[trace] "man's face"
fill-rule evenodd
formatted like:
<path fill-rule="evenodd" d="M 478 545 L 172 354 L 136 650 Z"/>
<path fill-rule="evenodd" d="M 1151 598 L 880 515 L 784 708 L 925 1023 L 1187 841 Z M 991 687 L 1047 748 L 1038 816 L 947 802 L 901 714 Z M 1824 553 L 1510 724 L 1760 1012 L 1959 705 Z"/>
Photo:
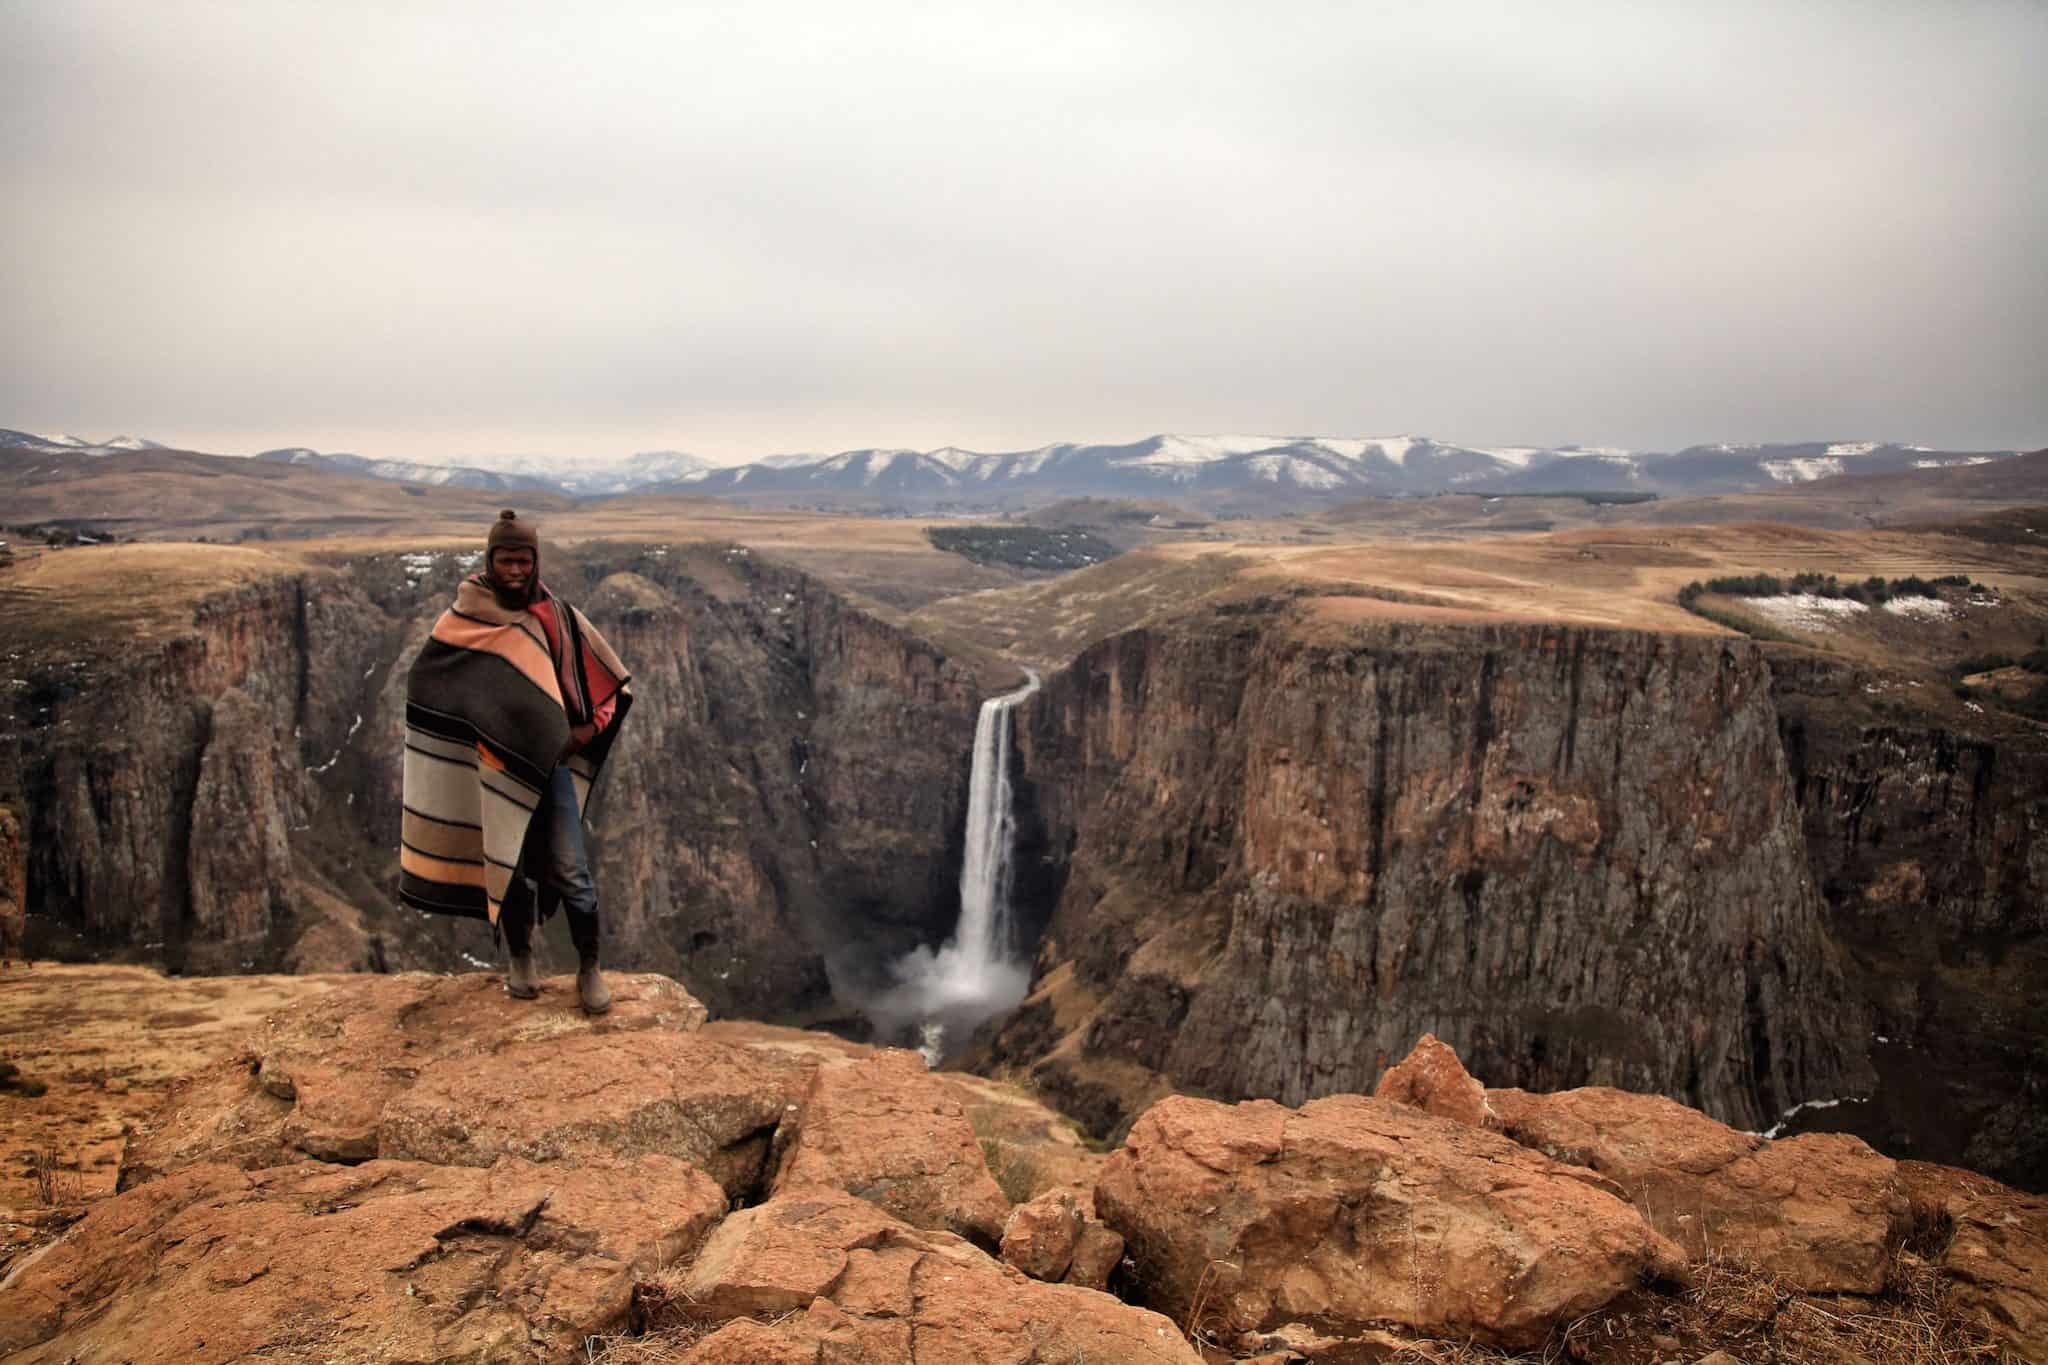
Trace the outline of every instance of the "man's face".
<path fill-rule="evenodd" d="M 536 567 L 536 557 L 533 551 L 525 548 L 512 548 L 495 550 L 491 557 L 493 575 L 506 589 L 516 592 L 525 589 L 531 581 Z"/>

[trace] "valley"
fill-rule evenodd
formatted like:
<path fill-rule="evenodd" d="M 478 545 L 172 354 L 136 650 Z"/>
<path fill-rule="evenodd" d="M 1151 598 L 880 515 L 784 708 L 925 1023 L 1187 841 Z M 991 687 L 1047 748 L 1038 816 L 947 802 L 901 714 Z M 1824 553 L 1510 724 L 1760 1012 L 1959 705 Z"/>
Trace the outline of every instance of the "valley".
<path fill-rule="evenodd" d="M 1303 1099 L 1370 1086 L 1420 1031 L 1448 1039 L 1489 1085 L 1609 1084 L 1669 1094 L 1745 1129 L 1847 1127 L 1892 1153 L 1963 1164 L 2031 1189 L 2048 1184 L 2040 982 L 2048 976 L 2048 728 L 2023 708 L 2030 674 L 1964 683 L 1965 663 L 2037 651 L 2048 628 L 2048 556 L 2007 491 L 1989 507 L 1958 494 L 1952 520 L 1908 530 L 1750 520 L 1673 525 L 1620 521 L 1659 504 L 1573 504 L 1600 522 L 1494 531 L 1438 516 L 1448 499 L 1260 522 L 1076 504 L 1056 521 L 1116 536 L 1114 558 L 1057 574 L 940 550 L 925 519 L 836 516 L 666 496 L 535 507 L 548 535 L 547 576 L 618 644 L 642 697 L 593 823 L 612 961 L 674 976 L 718 1015 L 827 1026 L 866 1038 L 898 962 L 954 932 L 976 710 L 1035 669 L 1046 684 L 1014 711 L 1015 907 L 1031 994 L 972 1038 L 955 1063 L 1020 1081 L 1108 1139 L 1160 1094 Z M 0 585 L 8 689 L 0 799 L 14 814 L 23 911 L 10 931 L 35 957 L 156 964 L 184 973 L 483 970 L 497 957 L 485 930 L 399 913 L 391 896 L 404 673 L 501 494 L 401 487 L 285 466 L 251 477 L 258 503 L 210 506 L 175 457 L 149 453 L 130 491 L 84 518 L 123 543 L 53 546 L 18 539 Z M 1688 582 L 1798 572 L 1962 579 L 1923 610 L 1784 617 L 1744 597 L 1678 604 Z M 32 509 L 39 524 L 82 509 L 58 488 Z"/>

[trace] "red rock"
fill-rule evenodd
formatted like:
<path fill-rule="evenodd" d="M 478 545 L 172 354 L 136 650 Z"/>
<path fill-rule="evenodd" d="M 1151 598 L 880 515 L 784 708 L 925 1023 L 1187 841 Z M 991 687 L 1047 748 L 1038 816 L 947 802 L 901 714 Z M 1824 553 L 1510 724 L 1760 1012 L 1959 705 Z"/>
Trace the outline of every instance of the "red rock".
<path fill-rule="evenodd" d="M 1477 1127 L 1497 1127 L 1483 1086 L 1468 1073 L 1454 1050 L 1430 1033 L 1424 1033 L 1406 1059 L 1380 1076 L 1373 1097 L 1404 1104 L 1441 1117 Z"/>
<path fill-rule="evenodd" d="M 1057 1282 L 1065 1276 L 1074 1256 L 1084 1224 L 1082 1210 L 1072 1193 L 1055 1191 L 1014 1207 L 1004 1229 L 1001 1244 L 1001 1259 L 1035 1279 Z"/>
<path fill-rule="evenodd" d="M 616 1001 L 610 1013 L 592 1020 L 576 1007 L 572 978 L 551 978 L 540 1001 L 514 1001 L 504 994 L 501 977 L 483 972 L 451 977 L 409 973 L 328 978 L 333 989 L 266 1020 L 245 1056 L 199 1074 L 176 1087 L 157 1116 L 140 1126 L 124 1155 L 119 1185 L 124 1189 L 194 1161 L 225 1161 L 256 1168 L 305 1160 L 361 1161 L 375 1157 L 384 1107 L 436 1062 L 470 1058 L 481 1067 L 493 1053 L 526 1044 L 654 1030 L 688 1034 L 703 1024 L 705 1008 L 671 979 L 653 974 L 610 974 Z"/>
<path fill-rule="evenodd" d="M 217 1164 L 197 1164 L 104 1201 L 64 1238 L 17 1266 L 0 1288 L 0 1350 L 28 1362 L 59 1362 L 77 1358 L 225 1362 L 256 1356 L 332 1360 L 570 1360 L 585 1337 L 623 1324 L 635 1282 L 694 1249 L 722 1212 L 725 1196 L 705 1175 L 670 1157 L 648 1156 L 632 1161 L 543 1168 L 508 1158 L 487 1170 L 377 1161 L 350 1168 L 312 1163 L 250 1171 Z"/>
<path fill-rule="evenodd" d="M 1946 1234 L 1946 1243 L 1925 1248 L 1954 1281 L 1956 1304 L 1981 1330 L 2029 1360 L 2048 1360 L 2048 1197 L 2026 1194 L 1974 1173 L 1918 1162 L 1901 1162 L 1899 1171 L 1919 1224 L 1933 1224 L 1937 1242 Z"/>
<path fill-rule="evenodd" d="M 1125 1245 L 1123 1236 L 1097 1220 L 1085 1221 L 1072 1258 L 1063 1277 L 1064 1283 L 1106 1291 L 1110 1278 L 1122 1260 Z"/>
<path fill-rule="evenodd" d="M 1771 1142 L 1730 1128 L 1668 1099 L 1597 1087 L 1542 1095 L 1516 1091 L 1488 1092 L 1507 1135 L 1545 1154 L 1604 1175 L 1660 1230 L 1694 1255 L 1725 1255 L 1758 1266 L 1807 1291 L 1875 1293 L 1884 1287 L 1893 1246 L 1908 1209 L 1894 1163 L 1849 1135 L 1813 1134 Z"/>
<path fill-rule="evenodd" d="M 488 1165 L 506 1153 L 537 1163 L 661 1152 L 694 1163 L 711 1174 L 734 1199 L 761 1185 L 772 1133 L 803 1078 L 795 1064 L 702 1040 L 699 1036 L 652 1029 L 623 1034 L 573 1036 L 511 1046 L 485 1057 L 456 1057 L 433 1063 L 385 1105 L 378 1126 L 379 1156 L 454 1165 Z"/>
<path fill-rule="evenodd" d="M 1230 1106 L 1175 1096 L 1149 1108 L 1105 1168 L 1095 1193 L 1099 1215 L 1124 1237 L 1147 1303 L 1182 1322 L 1193 1316 L 1225 1335 L 1307 1320 L 1336 1335 L 1354 1336 L 1384 1322 L 1506 1345 L 1533 1345 L 1560 1322 L 1590 1311 L 1649 1278 L 1683 1274 L 1684 1255 L 1624 1203 L 1576 1178 L 1570 1170 L 1499 1136 L 1385 1101 L 1339 1095 L 1289 1110 L 1265 1100 Z"/>
<path fill-rule="evenodd" d="M 768 1328 L 728 1326 L 706 1338 L 683 1359 L 701 1364 L 746 1360 L 827 1360 L 855 1365 L 901 1365 L 914 1357 L 922 1365 L 1026 1365 L 1030 1362 L 1106 1361 L 1142 1365 L 1198 1365 L 1199 1357 L 1167 1319 L 1091 1290 L 1036 1282 L 951 1233 L 915 1228 L 840 1190 L 813 1187 L 734 1214 L 707 1240 L 683 1282 L 684 1298 L 706 1322 L 785 1313 Z"/>
<path fill-rule="evenodd" d="M 918 1054 L 892 1049 L 841 1067 L 821 1067 L 814 1072 L 795 1110 L 775 1135 L 779 1159 L 773 1189 L 780 1194 L 818 1185 L 847 1191 L 920 1228 L 948 1230 L 972 1237 L 991 1248 L 999 1245 L 1011 1207 L 989 1174 L 979 1143 L 957 1100 L 929 1073 Z"/>

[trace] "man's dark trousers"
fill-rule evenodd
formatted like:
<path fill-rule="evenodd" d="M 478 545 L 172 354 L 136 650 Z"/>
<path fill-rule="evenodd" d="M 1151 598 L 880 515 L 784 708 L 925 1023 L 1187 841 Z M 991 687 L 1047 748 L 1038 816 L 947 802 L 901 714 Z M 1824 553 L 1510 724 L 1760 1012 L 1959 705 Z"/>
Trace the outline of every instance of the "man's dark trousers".
<path fill-rule="evenodd" d="M 541 896 L 560 906 L 567 919 L 571 938 L 583 963 L 594 964 L 598 959 L 599 929 L 596 886 L 592 874 L 571 771 L 566 764 L 558 764 L 529 825 L 516 871 L 501 905 L 500 920 L 510 951 L 516 956 L 529 955 L 536 908 L 530 878 L 539 883 Z"/>

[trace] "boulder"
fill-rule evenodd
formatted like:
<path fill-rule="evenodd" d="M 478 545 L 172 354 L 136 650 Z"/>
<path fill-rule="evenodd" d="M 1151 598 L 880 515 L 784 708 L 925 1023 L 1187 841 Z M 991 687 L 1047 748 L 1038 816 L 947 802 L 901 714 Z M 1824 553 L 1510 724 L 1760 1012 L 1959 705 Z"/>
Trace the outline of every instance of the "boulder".
<path fill-rule="evenodd" d="M 1107 1290 L 1110 1278 L 1123 1259 L 1125 1245 L 1123 1236 L 1099 1221 L 1088 1219 L 1084 1223 L 1071 1260 L 1062 1278 L 1063 1283 L 1098 1290 Z"/>
<path fill-rule="evenodd" d="M 1085 1222 L 1080 1205 L 1073 1193 L 1055 1190 L 1014 1208 L 1005 1226 L 1001 1242 L 1001 1259 L 1035 1279 L 1056 1282 L 1064 1277 L 1076 1251 Z"/>
<path fill-rule="evenodd" d="M 1430 1033 L 1424 1033 L 1404 1061 L 1382 1074 L 1375 1088 L 1373 1097 L 1415 1107 L 1438 1116 L 1477 1127 L 1497 1127 L 1483 1085 L 1468 1073 L 1454 1050 Z"/>
<path fill-rule="evenodd" d="M 1123 1254 L 1123 1238 L 1094 1217 L 1092 1193 L 1061 1189 L 1050 1191 L 1013 1209 L 1005 1228 L 1001 1244 L 1001 1259 L 1035 1279 L 1104 1290 Z"/>
<path fill-rule="evenodd" d="M 1266 1100 L 1227 1105 L 1178 1096 L 1149 1108 L 1105 1167 L 1096 1191 L 1097 1213 L 1124 1238 L 1146 1305 L 1227 1336 L 1302 1320 L 1341 1337 L 1389 1323 L 1511 1347 L 1539 1343 L 1557 1324 L 1591 1311 L 1650 1279 L 1683 1275 L 1685 1255 L 1623 1202 L 1561 1165 L 1500 1136 L 1386 1101 L 1337 1095 L 1291 1110 Z"/>
<path fill-rule="evenodd" d="M 1981 1175 L 1910 1160 L 1899 1164 L 1901 1179 L 1913 1209 L 1915 1227 L 1929 1234 L 1920 1249 L 1951 1279 L 1955 1304 L 1985 1333 L 2009 1347 L 2023 1360 L 2048 1360 L 2048 1197 L 2022 1193 Z"/>
<path fill-rule="evenodd" d="M 545 1168 L 506 1157 L 487 1170 L 380 1161 L 349 1167 L 310 1163 L 250 1171 L 222 1164 L 195 1164 L 102 1202 L 62 1239 L 19 1264 L 0 1286 L 0 1353 L 37 1365 L 81 1359 L 223 1362 L 247 1359 L 570 1361 L 587 1336 L 622 1326 L 637 1282 L 692 1251 L 724 1212 L 724 1193 L 702 1173 L 668 1156 L 646 1157 Z"/>
<path fill-rule="evenodd" d="M 958 1100 L 929 1072 L 918 1053 L 886 1049 L 846 1066 L 822 1067 L 813 1072 L 795 1110 L 776 1132 L 777 1167 L 773 1187 L 777 1194 L 818 1186 L 842 1190 L 869 1201 L 915 1227 L 956 1232 L 992 1249 L 999 1246 L 1011 1207 L 989 1173 L 982 1150 Z"/>
<path fill-rule="evenodd" d="M 1894 1163 L 1847 1134 L 1811 1134 L 1775 1141 L 1742 1133 L 1668 1099 L 1597 1086 L 1549 1094 L 1495 1089 L 1488 1096 L 1506 1135 L 1552 1158 L 1586 1168 L 1610 1179 L 1656 1228 L 1697 1256 L 1725 1255 L 1756 1266 L 1807 1292 L 1877 1293 L 1883 1288 L 1907 1206 Z"/>
<path fill-rule="evenodd" d="M 616 1003 L 608 1014 L 592 1019 L 576 1007 L 573 978 L 550 978 L 538 1001 L 514 1001 L 505 995 L 500 976 L 484 972 L 452 977 L 407 973 L 326 978 L 332 989 L 265 1020 L 245 1052 L 179 1084 L 153 1118 L 139 1125 L 123 1157 L 118 1187 L 125 1189 L 194 1161 L 222 1161 L 253 1168 L 305 1160 L 362 1161 L 379 1156 L 379 1132 L 385 1107 L 438 1062 L 464 1062 L 480 1067 L 505 1049 L 651 1031 L 692 1033 L 704 1022 L 705 1008 L 670 978 L 649 974 L 611 974 Z"/>
<path fill-rule="evenodd" d="M 1195 1365 L 1200 1359 L 1168 1319 L 1091 1290 L 1036 1282 L 953 1234 L 914 1227 L 843 1191 L 818 1187 L 782 1195 L 731 1215 L 704 1244 L 682 1284 L 682 1300 L 700 1323 L 730 1323 L 705 1338 L 682 1359 L 704 1365 L 714 1362 L 821 1361 L 893 1365 L 909 1360 L 966 1365 L 1023 1365 L 1036 1361 L 1102 1360 L 1141 1365 Z"/>

